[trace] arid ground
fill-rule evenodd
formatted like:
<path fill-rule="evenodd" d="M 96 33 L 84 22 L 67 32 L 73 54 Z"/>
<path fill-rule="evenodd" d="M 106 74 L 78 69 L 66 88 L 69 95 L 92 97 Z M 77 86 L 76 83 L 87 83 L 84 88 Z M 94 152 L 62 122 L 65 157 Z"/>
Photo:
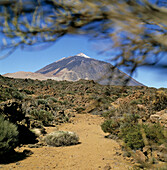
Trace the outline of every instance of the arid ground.
<path fill-rule="evenodd" d="M 80 138 L 80 144 L 74 146 L 62 147 L 53 147 L 31 148 L 26 148 L 26 146 L 19 149 L 19 153 L 25 149 L 29 149 L 35 153 L 28 157 L 23 160 L 17 162 L 4 165 L 0 165 L 0 169 L 21 169 L 34 170 L 39 169 L 37 170 L 48 169 L 63 169 L 72 170 L 76 169 L 85 170 L 106 169 L 104 170 L 115 169 L 124 170 L 132 168 L 132 163 L 124 158 L 121 153 L 122 153 L 120 149 L 119 144 L 115 141 L 110 139 L 104 138 L 105 134 L 101 129 L 100 125 L 103 121 L 102 117 L 96 115 L 84 114 L 78 114 L 73 119 L 71 123 L 66 123 L 59 126 L 59 130 L 64 130 L 76 132 Z M 47 132 L 51 132 L 57 129 L 53 127 L 47 128 Z"/>

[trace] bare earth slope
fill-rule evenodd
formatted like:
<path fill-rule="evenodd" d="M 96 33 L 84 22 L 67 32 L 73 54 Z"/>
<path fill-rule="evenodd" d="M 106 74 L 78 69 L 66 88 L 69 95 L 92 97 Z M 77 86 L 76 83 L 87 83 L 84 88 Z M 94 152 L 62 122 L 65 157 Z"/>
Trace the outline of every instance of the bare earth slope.
<path fill-rule="evenodd" d="M 63 124 L 59 127 L 59 130 L 63 130 L 74 131 L 79 135 L 80 139 L 80 144 L 74 146 L 64 147 L 52 147 L 34 148 L 30 149 L 35 153 L 24 160 L 20 161 L 19 162 L 1 166 L 2 169 L 14 169 L 12 168 L 21 169 L 25 169 L 29 170 L 31 169 L 35 170 L 36 169 L 40 170 L 45 169 L 51 169 L 74 170 L 86 170 L 105 169 L 107 170 L 111 168 L 112 169 L 124 170 L 132 168 L 128 162 L 120 155 L 115 152 L 121 153 L 119 145 L 113 140 L 108 139 L 104 138 L 104 134 L 99 125 L 103 122 L 103 118 L 96 115 L 81 114 L 75 116 L 73 123 L 69 123 Z M 47 132 L 51 132 L 55 130 L 55 128 L 47 128 Z M 26 148 L 21 148 L 20 152 L 21 151 Z"/>
<path fill-rule="evenodd" d="M 4 74 L 3 76 L 6 77 L 17 78 L 24 79 L 28 78 L 27 79 L 29 78 L 32 79 L 36 80 L 34 79 L 42 80 L 46 80 L 47 78 L 47 77 L 39 73 L 28 72 L 20 71 L 19 72 L 11 73 Z"/>

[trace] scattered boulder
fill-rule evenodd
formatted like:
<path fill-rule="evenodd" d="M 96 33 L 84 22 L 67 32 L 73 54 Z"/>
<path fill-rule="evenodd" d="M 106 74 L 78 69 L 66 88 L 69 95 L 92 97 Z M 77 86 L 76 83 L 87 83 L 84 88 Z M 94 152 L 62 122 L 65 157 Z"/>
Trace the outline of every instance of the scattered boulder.
<path fill-rule="evenodd" d="M 158 123 L 160 120 L 160 115 L 156 114 L 152 115 L 150 117 L 151 122 L 154 123 Z"/>
<path fill-rule="evenodd" d="M 138 161 L 140 162 L 144 162 L 142 163 L 146 162 L 146 156 L 144 155 L 142 151 L 138 150 L 136 150 L 135 155 L 136 156 Z"/>
<path fill-rule="evenodd" d="M 147 107 L 141 104 L 137 104 L 138 109 L 140 110 L 147 111 Z"/>
<path fill-rule="evenodd" d="M 153 123 L 158 123 L 158 122 L 166 128 L 167 128 L 167 110 L 163 110 L 159 112 L 157 112 L 157 113 L 150 116 L 150 121 Z"/>
<path fill-rule="evenodd" d="M 163 144 L 158 147 L 157 156 L 159 160 L 163 162 L 167 162 L 167 147 Z"/>
<path fill-rule="evenodd" d="M 159 160 L 163 162 L 167 162 L 167 154 L 162 152 L 158 152 L 157 154 L 158 160 Z"/>

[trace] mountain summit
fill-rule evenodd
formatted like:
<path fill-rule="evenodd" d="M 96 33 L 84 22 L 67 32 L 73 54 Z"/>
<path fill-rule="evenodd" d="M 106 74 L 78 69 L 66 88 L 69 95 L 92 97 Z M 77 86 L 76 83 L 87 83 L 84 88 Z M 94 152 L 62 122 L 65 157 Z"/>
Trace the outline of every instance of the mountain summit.
<path fill-rule="evenodd" d="M 78 79 L 94 80 L 101 84 L 119 85 L 123 85 L 124 81 L 130 77 L 116 68 L 113 73 L 112 69 L 111 71 L 112 65 L 106 62 L 97 60 L 94 59 L 89 57 L 83 53 L 79 53 L 78 55 L 72 56 L 67 57 L 50 64 L 35 72 L 35 73 L 39 73 L 50 79 L 60 80 L 75 81 L 80 80 Z M 128 84 L 128 85 L 133 86 L 142 86 L 142 84 L 131 78 Z"/>
<path fill-rule="evenodd" d="M 130 79 L 127 85 L 130 86 L 142 86 L 144 85 L 138 82 L 121 71 L 119 69 L 115 68 L 113 72 L 112 67 L 112 65 L 106 62 L 97 60 L 90 57 L 89 57 L 83 53 L 80 53 L 76 55 L 63 58 L 44 67 L 34 73 L 30 72 L 22 72 L 24 71 L 13 73 L 7 73 L 2 76 L 16 78 L 21 78 L 25 79 L 26 78 L 44 80 L 51 79 L 59 81 L 63 80 L 72 81 L 76 81 L 82 79 L 89 80 L 93 80 L 103 85 L 123 85 L 126 79 Z"/>
<path fill-rule="evenodd" d="M 83 53 L 78 53 L 80 54 L 75 55 L 80 57 L 91 58 Z"/>

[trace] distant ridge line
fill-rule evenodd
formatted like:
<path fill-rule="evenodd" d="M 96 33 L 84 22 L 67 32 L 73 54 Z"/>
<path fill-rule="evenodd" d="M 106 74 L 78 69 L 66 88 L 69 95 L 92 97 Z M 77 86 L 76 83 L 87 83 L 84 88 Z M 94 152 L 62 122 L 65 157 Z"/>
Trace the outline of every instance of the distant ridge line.
<path fill-rule="evenodd" d="M 93 80 L 100 84 L 105 85 L 124 85 L 124 83 L 127 78 L 129 79 L 128 86 L 144 86 L 143 84 L 137 81 L 123 72 L 116 68 L 114 70 L 111 70 L 112 65 L 109 63 L 92 58 L 83 53 L 79 53 L 79 54 L 73 56 L 65 57 L 46 66 L 38 70 L 34 73 L 30 72 L 23 72 L 9 73 L 2 75 L 6 77 L 21 78 L 27 78 L 43 80 L 51 79 L 59 81 L 63 80 L 72 81 L 77 81 L 81 79 L 89 80 Z M 109 78 L 112 76 L 112 79 Z"/>

